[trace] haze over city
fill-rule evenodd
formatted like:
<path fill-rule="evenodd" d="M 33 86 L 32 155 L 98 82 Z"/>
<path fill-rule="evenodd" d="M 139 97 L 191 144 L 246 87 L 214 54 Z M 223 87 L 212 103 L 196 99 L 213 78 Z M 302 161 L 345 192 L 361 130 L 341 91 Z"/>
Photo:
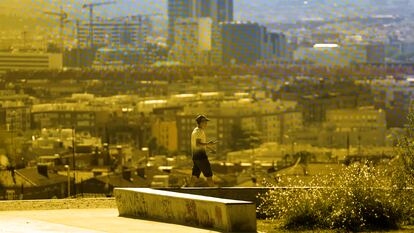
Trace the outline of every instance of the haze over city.
<path fill-rule="evenodd" d="M 155 227 L 163 221 L 221 231 L 266 232 L 282 229 L 297 230 L 322 229 L 328 232 L 414 229 L 413 187 L 414 183 L 414 52 L 414 0 L 154 0 L 76 0 L 1 0 L 0 5 L 0 212 L 8 221 L 0 221 L 0 229 L 22 229 L 21 220 L 33 231 L 42 232 L 42 225 L 65 231 L 67 225 L 82 229 L 116 232 L 143 229 L 145 224 L 140 218 L 153 219 Z M 95 220 L 79 222 L 76 214 L 93 215 Z M 177 232 L 190 232 L 194 229 L 170 225 Z M 29 216 L 24 209 L 47 209 Z M 55 208 L 68 208 L 62 215 L 49 211 Z M 108 208 L 104 211 L 76 209 L 85 208 Z M 53 203 L 47 199 L 61 199 Z M 41 220 L 42 224 L 31 224 Z"/>

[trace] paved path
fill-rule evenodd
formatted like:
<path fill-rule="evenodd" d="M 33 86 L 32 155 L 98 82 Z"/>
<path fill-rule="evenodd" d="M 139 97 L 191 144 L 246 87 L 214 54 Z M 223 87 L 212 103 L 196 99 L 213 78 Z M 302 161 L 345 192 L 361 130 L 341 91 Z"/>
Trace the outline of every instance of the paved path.
<path fill-rule="evenodd" d="M 118 209 L 73 209 L 51 210 L 14 211 L 0 211 L 0 233 L 21 233 L 25 232 L 36 233 L 52 233 L 56 232 L 79 233 L 100 233 L 104 232 L 123 233 L 137 232 L 154 233 L 166 232 L 177 233 L 187 232 L 190 233 L 196 233 L 219 232 L 180 225 L 144 220 L 118 217 Z"/>

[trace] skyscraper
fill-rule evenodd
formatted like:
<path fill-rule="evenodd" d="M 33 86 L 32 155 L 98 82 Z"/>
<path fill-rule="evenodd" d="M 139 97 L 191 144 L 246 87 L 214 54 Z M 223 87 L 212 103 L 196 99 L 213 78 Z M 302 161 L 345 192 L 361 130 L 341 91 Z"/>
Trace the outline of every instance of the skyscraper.
<path fill-rule="evenodd" d="M 174 44 L 175 36 L 175 25 L 176 21 L 180 18 L 185 18 L 192 17 L 192 5 L 193 0 L 168 0 L 168 45 L 170 49 L 171 49 Z"/>
<path fill-rule="evenodd" d="M 233 20 L 233 0 L 201 0 L 210 2 L 210 15 L 206 17 L 211 17 L 213 21 L 218 22 L 234 21 Z"/>
<path fill-rule="evenodd" d="M 261 59 L 262 51 L 263 40 L 263 36 L 264 31 L 262 27 L 256 23 L 250 22 L 226 22 L 220 24 L 221 28 L 222 48 L 222 57 L 224 64 L 254 64 Z"/>
<path fill-rule="evenodd" d="M 204 65 L 209 64 L 211 53 L 211 44 L 212 22 L 211 18 L 205 17 L 200 18 L 180 18 L 176 21 L 175 26 L 176 29 L 175 34 L 175 45 L 170 53 L 174 61 L 178 61 L 182 64 L 191 65 Z"/>
<path fill-rule="evenodd" d="M 168 16 L 169 20 L 168 27 L 168 44 L 171 49 L 174 44 L 175 32 L 175 22 L 180 18 L 202 18 L 207 17 L 211 18 L 213 24 L 217 24 L 217 26 L 219 22 L 233 21 L 233 0 L 168 0 Z M 213 26 L 213 28 L 219 28 L 214 26 Z"/>
<path fill-rule="evenodd" d="M 272 32 L 270 33 L 269 34 L 270 38 L 272 58 L 281 59 L 286 59 L 288 56 L 288 44 L 287 40 L 286 35 L 280 32 Z"/>

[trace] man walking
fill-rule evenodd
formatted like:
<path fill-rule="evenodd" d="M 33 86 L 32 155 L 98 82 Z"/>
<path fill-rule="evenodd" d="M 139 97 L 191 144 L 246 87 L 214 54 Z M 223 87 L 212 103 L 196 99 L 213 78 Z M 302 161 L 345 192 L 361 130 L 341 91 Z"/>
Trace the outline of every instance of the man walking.
<path fill-rule="evenodd" d="M 206 138 L 204 130 L 207 126 L 209 119 L 203 115 L 200 115 L 196 117 L 197 127 L 193 131 L 191 135 L 191 147 L 193 163 L 192 175 L 189 186 L 194 186 L 195 181 L 199 179 L 201 171 L 206 178 L 208 185 L 213 188 L 214 184 L 212 177 L 213 175 L 211 168 L 210 163 L 207 156 L 206 149 L 209 146 L 213 145 L 217 143 L 217 141 L 212 141 L 206 142 Z"/>

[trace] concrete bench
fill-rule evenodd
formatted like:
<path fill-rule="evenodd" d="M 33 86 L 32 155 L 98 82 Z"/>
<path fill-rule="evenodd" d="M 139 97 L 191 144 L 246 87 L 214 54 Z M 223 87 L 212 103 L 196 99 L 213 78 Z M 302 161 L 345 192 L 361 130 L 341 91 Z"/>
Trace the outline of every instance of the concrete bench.
<path fill-rule="evenodd" d="M 188 225 L 206 228 L 212 228 L 229 232 L 256 232 L 256 208 L 254 203 L 243 201 L 217 198 L 190 194 L 172 192 L 147 188 L 115 188 L 114 194 L 120 216 L 158 220 L 166 222 Z"/>

